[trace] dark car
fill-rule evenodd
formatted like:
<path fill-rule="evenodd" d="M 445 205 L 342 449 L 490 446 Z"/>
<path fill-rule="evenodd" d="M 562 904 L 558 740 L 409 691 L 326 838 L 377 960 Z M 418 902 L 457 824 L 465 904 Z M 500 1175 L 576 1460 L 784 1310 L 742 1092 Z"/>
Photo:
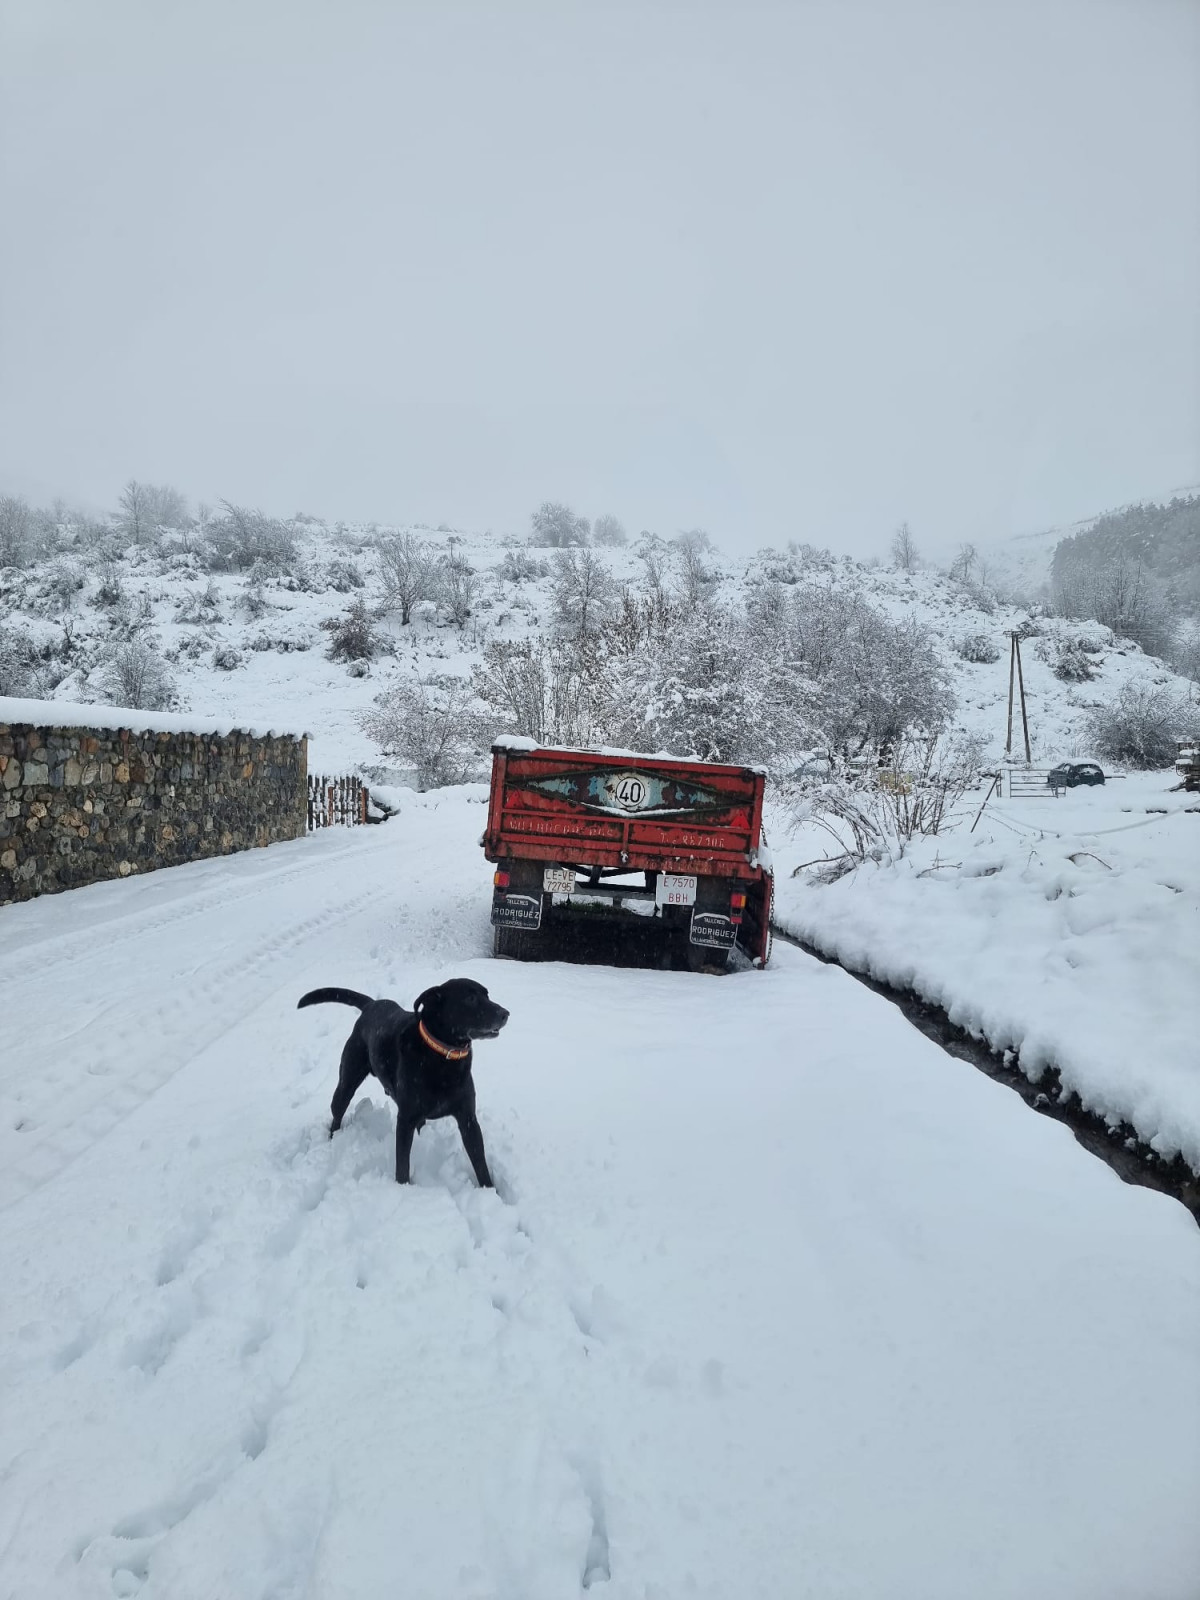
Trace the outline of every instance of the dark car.
<path fill-rule="evenodd" d="M 1097 764 L 1089 762 L 1061 764 L 1050 771 L 1047 777 L 1047 785 L 1055 789 L 1089 785 L 1104 785 L 1106 776 Z"/>

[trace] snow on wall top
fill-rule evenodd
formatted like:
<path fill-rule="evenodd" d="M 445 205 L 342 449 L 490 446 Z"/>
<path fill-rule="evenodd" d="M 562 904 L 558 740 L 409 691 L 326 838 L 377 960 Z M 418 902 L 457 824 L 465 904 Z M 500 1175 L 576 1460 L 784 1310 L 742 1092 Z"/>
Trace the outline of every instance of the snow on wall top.
<path fill-rule="evenodd" d="M 42 728 L 76 728 L 108 730 L 128 729 L 132 732 L 157 732 L 225 736 L 238 731 L 253 737 L 278 737 L 309 738 L 308 733 L 297 728 L 243 726 L 225 717 L 208 717 L 196 712 L 179 713 L 139 710 L 102 704 L 81 704 L 0 696 L 0 725 L 26 724 Z"/>

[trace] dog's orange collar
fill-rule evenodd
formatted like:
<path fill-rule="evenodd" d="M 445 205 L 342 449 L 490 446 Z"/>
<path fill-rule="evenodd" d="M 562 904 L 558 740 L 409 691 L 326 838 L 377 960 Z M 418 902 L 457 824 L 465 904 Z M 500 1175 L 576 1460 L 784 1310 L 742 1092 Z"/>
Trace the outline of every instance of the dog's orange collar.
<path fill-rule="evenodd" d="M 471 1046 L 456 1048 L 446 1045 L 432 1036 L 421 1019 L 418 1019 L 418 1028 L 420 1036 L 427 1045 L 448 1060 L 462 1060 L 471 1054 Z"/>

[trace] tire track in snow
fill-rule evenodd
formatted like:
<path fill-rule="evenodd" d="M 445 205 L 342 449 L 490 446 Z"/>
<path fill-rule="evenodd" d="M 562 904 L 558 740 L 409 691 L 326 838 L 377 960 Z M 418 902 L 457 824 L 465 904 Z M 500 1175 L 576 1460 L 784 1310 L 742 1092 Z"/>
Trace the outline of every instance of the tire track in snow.
<path fill-rule="evenodd" d="M 148 1011 L 122 994 L 89 1020 L 87 1030 L 133 1012 L 139 1016 L 138 1036 L 146 1037 L 149 1044 L 138 1065 L 123 1071 L 108 1056 L 87 1064 L 56 1051 L 53 1064 L 38 1079 L 46 1122 L 40 1137 L 36 1097 L 16 1159 L 9 1161 L 0 1177 L 0 1212 L 46 1183 L 137 1109 L 190 1062 L 235 1029 L 272 997 L 275 986 L 266 987 L 263 976 L 281 961 L 392 892 L 385 884 L 336 902 L 321 901 L 319 912 L 256 946 L 252 953 L 212 968 L 181 992 L 177 972 L 165 972 L 159 988 L 169 991 Z M 135 980 L 139 988 L 147 983 L 144 971 Z"/>

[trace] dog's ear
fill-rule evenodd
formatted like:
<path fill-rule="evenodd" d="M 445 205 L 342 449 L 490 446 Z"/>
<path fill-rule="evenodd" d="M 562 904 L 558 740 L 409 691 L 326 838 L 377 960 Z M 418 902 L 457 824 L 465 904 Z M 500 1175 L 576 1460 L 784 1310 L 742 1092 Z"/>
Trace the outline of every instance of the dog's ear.
<path fill-rule="evenodd" d="M 416 1015 L 421 1015 L 427 1004 L 438 997 L 440 986 L 434 986 L 424 991 L 419 995 L 414 1003 L 413 1010 Z"/>

